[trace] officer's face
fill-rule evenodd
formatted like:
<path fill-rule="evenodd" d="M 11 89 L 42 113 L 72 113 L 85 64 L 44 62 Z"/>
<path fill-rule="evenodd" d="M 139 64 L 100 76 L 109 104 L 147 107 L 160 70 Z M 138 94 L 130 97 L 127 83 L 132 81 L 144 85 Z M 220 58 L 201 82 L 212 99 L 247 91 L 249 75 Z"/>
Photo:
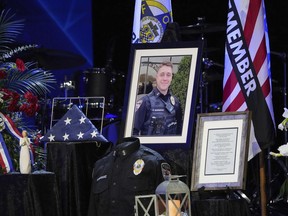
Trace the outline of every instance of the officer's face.
<path fill-rule="evenodd" d="M 171 67 L 167 66 L 162 66 L 158 71 L 156 74 L 156 81 L 157 87 L 161 93 L 165 95 L 167 92 L 172 80 L 172 72 L 173 72 Z"/>

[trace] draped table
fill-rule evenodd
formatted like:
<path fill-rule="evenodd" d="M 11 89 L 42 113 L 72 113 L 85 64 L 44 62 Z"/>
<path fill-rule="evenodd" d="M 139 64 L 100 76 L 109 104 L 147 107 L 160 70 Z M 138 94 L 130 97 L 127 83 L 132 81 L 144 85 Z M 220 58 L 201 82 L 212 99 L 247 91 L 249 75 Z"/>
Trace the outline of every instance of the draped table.
<path fill-rule="evenodd" d="M 0 175 L 0 216 L 61 216 L 61 210 L 59 197 L 55 174 L 47 172 L 28 174 L 19 174 L 21 173 L 12 174 Z"/>
<path fill-rule="evenodd" d="M 242 199 L 235 200 L 219 199 L 206 199 L 204 200 L 196 200 L 192 201 L 192 215 L 195 216 L 232 216 L 230 215 L 237 216 L 252 216 L 250 212 L 249 207 L 246 201 Z"/>
<path fill-rule="evenodd" d="M 92 179 L 92 174 L 94 163 L 110 148 L 110 143 L 82 142 L 52 142 L 47 144 L 47 171 L 55 172 L 57 184 L 59 191 L 60 202 L 63 216 L 83 216 L 87 215 L 90 195 L 90 191 Z"/>

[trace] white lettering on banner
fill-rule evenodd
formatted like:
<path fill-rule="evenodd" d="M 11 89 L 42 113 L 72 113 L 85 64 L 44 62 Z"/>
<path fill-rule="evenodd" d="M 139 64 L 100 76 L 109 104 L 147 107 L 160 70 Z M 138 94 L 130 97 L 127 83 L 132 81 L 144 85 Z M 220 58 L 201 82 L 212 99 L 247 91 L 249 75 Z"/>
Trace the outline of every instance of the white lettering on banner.
<path fill-rule="evenodd" d="M 248 54 L 245 48 L 243 48 L 243 44 L 242 38 L 244 38 L 241 34 L 241 32 L 239 28 L 240 24 L 241 23 L 237 23 L 237 20 L 233 20 L 235 13 L 232 11 L 228 13 L 227 32 L 227 44 L 233 52 L 232 51 L 233 58 L 231 55 L 230 59 L 234 58 L 238 71 L 238 72 L 242 74 L 241 77 L 241 81 L 244 87 L 247 97 L 249 97 L 250 93 L 254 91 L 257 87 L 255 79 L 251 69 L 251 67 L 249 59 Z"/>

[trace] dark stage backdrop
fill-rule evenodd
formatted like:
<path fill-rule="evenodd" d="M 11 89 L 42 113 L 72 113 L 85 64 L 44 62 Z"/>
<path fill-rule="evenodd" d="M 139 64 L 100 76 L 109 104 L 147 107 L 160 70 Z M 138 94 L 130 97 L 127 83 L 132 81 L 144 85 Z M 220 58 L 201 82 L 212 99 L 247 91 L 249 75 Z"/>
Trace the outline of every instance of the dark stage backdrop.
<path fill-rule="evenodd" d="M 172 0 L 172 7 L 174 22 L 178 23 L 180 27 L 198 24 L 197 17 L 205 18 L 204 22 L 214 29 L 212 32 L 203 35 L 207 43 L 205 55 L 213 64 L 206 69 L 209 111 L 215 111 L 219 110 L 222 98 L 222 81 L 224 70 L 224 60 L 225 30 L 227 14 L 228 1 L 206 0 L 199 1 L 191 0 Z M 134 2 L 129 0 L 119 1 L 113 1 L 109 0 L 104 2 L 92 1 L 93 15 L 93 37 L 94 59 L 94 65 L 100 67 L 104 67 L 108 64 L 112 65 L 113 70 L 119 72 L 126 74 L 127 72 L 131 40 L 131 35 L 133 22 Z M 279 122 L 283 111 L 284 101 L 283 84 L 283 61 L 282 54 L 288 52 L 288 28 L 286 27 L 288 22 L 288 2 L 283 0 L 277 1 L 265 1 L 270 42 L 270 48 L 272 52 L 271 59 L 273 85 L 274 105 L 276 121 Z M 201 35 L 197 34 L 189 35 L 182 35 L 182 40 L 197 40 Z M 277 136 L 283 137 L 282 133 Z M 122 95 L 116 95 L 122 98 Z"/>
<path fill-rule="evenodd" d="M 113 97 L 117 107 L 121 108 L 124 98 L 124 93 L 131 42 L 131 36 L 133 20 L 134 6 L 134 0 L 108 0 L 104 1 L 90 0 L 37 0 L 2 0 L 1 2 L 16 12 L 18 18 L 25 18 L 25 32 L 19 39 L 20 44 L 35 43 L 47 48 L 75 53 L 81 56 L 86 60 L 85 64 L 63 70 L 52 70 L 58 81 L 54 91 L 50 96 L 65 96 L 60 84 L 66 79 L 78 82 L 78 92 L 70 92 L 77 95 L 82 94 L 86 86 L 83 82 L 83 70 L 90 69 L 94 67 L 106 68 L 107 75 L 115 79 L 111 86 L 109 94 Z M 180 27 L 197 24 L 197 17 L 205 17 L 205 23 L 217 30 L 203 35 L 207 43 L 205 56 L 214 63 L 209 68 L 205 68 L 207 76 L 208 102 L 211 111 L 217 111 L 221 105 L 224 56 L 225 34 L 223 28 L 226 24 L 228 1 L 210 0 L 172 0 L 173 21 L 178 23 Z M 271 60 L 273 88 L 273 96 L 276 124 L 281 122 L 285 96 L 283 91 L 284 83 L 284 64 L 288 60 L 282 56 L 288 52 L 288 30 L 287 26 L 288 20 L 288 0 L 271 1 L 265 0 L 271 51 L 272 51 Z M 283 132 L 277 130 L 277 146 L 283 144 Z M 199 39 L 200 35 L 184 35 L 182 40 L 190 40 Z"/>
<path fill-rule="evenodd" d="M 57 84 L 53 85 L 55 89 L 48 96 L 49 98 L 65 96 L 65 92 L 61 85 L 65 81 L 72 80 L 76 82 L 75 77 L 82 78 L 77 75 L 85 70 L 93 67 L 92 26 L 92 12 L 90 0 L 74 0 L 76 1 L 66 0 L 61 1 L 53 0 L 28 0 L 24 1 L 18 0 L 1 0 L 2 5 L 6 8 L 11 10 L 11 12 L 16 14 L 15 19 L 24 19 L 24 30 L 17 39 L 17 45 L 37 44 L 42 48 L 40 53 L 29 53 L 25 54 L 26 60 L 32 60 L 39 61 L 40 67 L 44 67 L 52 72 L 57 80 Z M 74 96 L 72 92 L 68 92 L 70 96 Z"/>
<path fill-rule="evenodd" d="M 55 60 L 55 66 L 52 70 L 58 81 L 55 85 L 55 91 L 51 92 L 51 97 L 58 96 L 65 96 L 64 88 L 60 88 L 64 81 L 71 80 L 75 82 L 76 88 L 67 92 L 68 96 L 84 96 L 87 85 L 83 72 L 94 67 L 106 68 L 106 75 L 108 80 L 112 79 L 112 85 L 109 81 L 109 93 L 118 107 L 122 106 L 127 71 L 129 58 L 134 10 L 134 1 L 128 0 L 119 1 L 67 0 L 60 1 L 54 0 L 29 0 L 25 1 L 17 0 L 1 0 L 0 2 L 17 14 L 17 18 L 25 19 L 25 28 L 23 34 L 18 37 L 18 44 L 38 44 L 43 47 L 59 51 L 59 56 L 64 55 L 63 60 L 72 67 L 57 69 L 57 61 L 53 58 L 44 61 L 51 66 Z M 208 100 L 210 112 L 217 110 L 222 98 L 222 82 L 224 57 L 225 29 L 227 13 L 228 1 L 204 0 L 200 1 L 190 0 L 171 0 L 174 21 L 181 27 L 198 24 L 198 17 L 205 18 L 204 22 L 214 29 L 211 33 L 187 35 L 182 35 L 182 40 L 194 40 L 203 35 L 207 43 L 205 55 L 213 64 L 206 69 Z M 277 1 L 266 1 L 267 18 L 272 56 L 272 72 L 274 88 L 276 117 L 281 116 L 283 104 L 283 61 L 282 54 L 288 52 L 288 30 L 287 26 L 288 18 L 288 2 L 284 0 Z M 85 63 L 79 61 L 79 66 L 72 66 L 75 62 L 73 57 L 66 56 L 66 51 L 83 57 Z M 52 57 L 55 53 L 49 53 Z"/>

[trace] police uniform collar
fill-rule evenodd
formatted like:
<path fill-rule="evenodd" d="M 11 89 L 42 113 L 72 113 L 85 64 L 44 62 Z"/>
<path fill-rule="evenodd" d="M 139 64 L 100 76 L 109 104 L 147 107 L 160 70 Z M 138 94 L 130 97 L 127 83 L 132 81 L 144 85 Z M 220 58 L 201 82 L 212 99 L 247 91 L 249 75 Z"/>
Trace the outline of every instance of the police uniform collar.
<path fill-rule="evenodd" d="M 171 96 L 171 92 L 169 88 L 166 95 L 164 95 L 159 91 L 160 90 L 155 87 L 154 90 L 154 94 L 159 97 L 161 96 L 162 97 Z"/>
<path fill-rule="evenodd" d="M 136 151 L 140 148 L 140 142 L 139 138 L 133 137 L 126 137 L 128 138 L 123 138 L 121 141 L 121 143 L 117 144 L 113 152 L 113 155 L 116 156 L 126 156 L 131 154 Z"/>

